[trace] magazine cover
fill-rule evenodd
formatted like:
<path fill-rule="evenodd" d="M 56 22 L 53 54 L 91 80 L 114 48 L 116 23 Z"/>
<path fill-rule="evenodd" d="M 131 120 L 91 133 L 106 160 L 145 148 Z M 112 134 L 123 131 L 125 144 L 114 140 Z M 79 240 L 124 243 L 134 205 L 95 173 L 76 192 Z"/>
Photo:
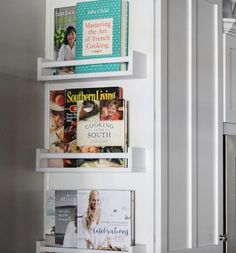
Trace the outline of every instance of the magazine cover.
<path fill-rule="evenodd" d="M 68 148 L 68 144 L 64 139 L 64 114 L 65 116 L 64 109 L 65 95 L 64 90 L 52 90 L 50 91 L 49 118 L 49 152 L 61 153 L 66 152 L 67 152 Z M 76 159 L 49 159 L 49 167 L 59 168 L 66 167 L 76 167 Z"/>
<path fill-rule="evenodd" d="M 45 241 L 47 246 L 54 246 L 55 244 L 55 192 L 54 190 L 50 190 L 46 192 L 46 210 L 45 229 L 45 233 L 46 241 Z"/>
<path fill-rule="evenodd" d="M 77 30 L 79 35 L 76 47 L 76 59 L 80 60 L 85 59 L 111 57 L 118 57 L 127 55 L 128 41 L 128 6 L 127 1 L 115 0 L 96 0 L 98 1 L 78 2 L 76 8 Z M 111 71 L 119 71 L 121 67 L 121 63 L 112 63 L 106 64 L 96 64 L 76 66 L 76 73 L 89 73 Z"/>
<path fill-rule="evenodd" d="M 64 90 L 51 90 L 50 92 L 49 117 L 49 148 L 50 152 L 55 152 L 60 153 L 64 152 L 63 142 L 64 134 Z"/>
<path fill-rule="evenodd" d="M 76 21 L 75 6 L 71 6 L 67 7 L 55 8 L 54 13 L 54 60 L 62 61 L 75 60 L 76 50 Z M 64 68 L 57 69 L 55 73 L 56 74 L 67 74 L 74 73 L 74 67 L 62 67 Z"/>
<path fill-rule="evenodd" d="M 65 110 L 64 127 L 64 141 L 68 144 L 66 152 L 78 152 L 77 147 L 77 101 L 104 100 L 109 100 L 123 97 L 123 91 L 122 87 L 97 87 L 95 88 L 88 88 L 66 89 L 65 92 L 65 107 L 64 112 Z"/>
<path fill-rule="evenodd" d="M 112 100 L 105 100 L 77 101 L 77 145 L 80 153 L 91 153 L 114 152 L 127 152 L 127 133 L 126 135 L 127 127 L 127 123 L 126 114 L 127 108 L 126 103 L 124 99 L 116 99 Z M 125 159 L 98 159 L 98 163 L 93 164 L 89 164 L 90 167 L 125 167 Z M 84 164 L 79 165 L 86 167 L 87 162 L 85 159 Z"/>
<path fill-rule="evenodd" d="M 134 222 L 133 212 L 134 196 L 134 191 L 96 190 L 80 190 L 78 194 L 78 222 L 79 226 L 78 237 L 78 248 L 121 251 L 128 251 L 129 247 L 134 243 L 132 234 Z"/>
<path fill-rule="evenodd" d="M 77 247 L 77 194 L 77 190 L 56 190 L 55 193 L 55 241 L 56 245 L 66 247 Z"/>

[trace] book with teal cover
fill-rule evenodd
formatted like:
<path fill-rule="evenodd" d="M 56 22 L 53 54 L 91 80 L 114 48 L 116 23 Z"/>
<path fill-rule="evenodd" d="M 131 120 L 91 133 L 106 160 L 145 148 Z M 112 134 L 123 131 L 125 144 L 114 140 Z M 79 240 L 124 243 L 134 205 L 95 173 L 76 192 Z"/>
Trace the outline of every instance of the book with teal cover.
<path fill-rule="evenodd" d="M 122 35 L 121 22 L 122 18 L 127 18 L 127 16 L 122 14 L 122 5 L 127 1 L 117 0 L 95 0 L 97 1 L 81 2 L 77 3 L 76 10 L 76 25 L 77 31 L 76 56 L 77 60 L 98 58 L 115 57 L 120 57 L 122 54 L 121 43 Z M 82 65 L 76 66 L 76 73 L 89 73 L 113 71 L 119 71 L 121 68 L 121 63 L 106 63 L 102 64 L 98 64 Z M 125 22 L 126 26 L 127 22 Z"/>

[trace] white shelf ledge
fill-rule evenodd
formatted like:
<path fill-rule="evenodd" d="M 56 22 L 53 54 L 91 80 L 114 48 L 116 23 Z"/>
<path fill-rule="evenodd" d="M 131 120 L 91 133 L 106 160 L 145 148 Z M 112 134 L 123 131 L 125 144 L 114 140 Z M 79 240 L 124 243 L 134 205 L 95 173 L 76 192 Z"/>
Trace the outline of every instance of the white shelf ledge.
<path fill-rule="evenodd" d="M 97 172 L 145 172 L 145 149 L 141 148 L 128 148 L 128 153 L 49 153 L 48 149 L 36 149 L 36 171 L 39 172 Z M 92 159 L 92 158 L 96 159 L 97 158 L 109 159 L 114 158 L 122 158 L 127 159 L 128 167 L 89 167 L 91 168 L 85 167 L 68 168 L 58 167 L 59 168 L 53 167 L 49 167 L 49 160 L 52 159 Z"/>
<path fill-rule="evenodd" d="M 136 51 L 132 51 L 129 55 L 125 57 L 101 58 L 85 60 L 60 61 L 55 61 L 42 58 L 38 58 L 37 67 L 37 80 L 40 81 L 67 80 L 78 79 L 76 80 L 83 79 L 87 79 L 102 78 L 104 79 L 125 77 L 130 78 L 128 77 L 135 78 L 146 78 L 146 55 L 142 53 Z M 89 73 L 81 74 L 71 73 L 73 74 L 56 75 L 54 74 L 56 69 L 61 67 L 65 67 L 83 65 L 98 64 L 102 64 L 105 63 L 127 63 L 127 70 L 123 71 L 107 72 Z"/>
<path fill-rule="evenodd" d="M 236 135 L 236 123 L 234 123 L 224 122 L 223 125 L 223 131 L 224 129 L 223 133 L 227 135 Z"/>
<path fill-rule="evenodd" d="M 235 36 L 236 36 L 236 19 L 224 18 L 223 21 L 223 32 L 230 35 Z"/>
<path fill-rule="evenodd" d="M 92 250 L 86 249 L 72 248 L 54 247 L 45 246 L 45 241 L 37 241 L 36 244 L 36 253 L 44 252 L 48 252 L 67 253 L 106 253 L 111 252 L 113 251 L 103 250 Z M 136 246 L 131 246 L 128 251 L 121 251 L 119 252 L 134 253 L 144 253 L 146 252 L 146 248 L 145 245 L 134 245 Z"/>

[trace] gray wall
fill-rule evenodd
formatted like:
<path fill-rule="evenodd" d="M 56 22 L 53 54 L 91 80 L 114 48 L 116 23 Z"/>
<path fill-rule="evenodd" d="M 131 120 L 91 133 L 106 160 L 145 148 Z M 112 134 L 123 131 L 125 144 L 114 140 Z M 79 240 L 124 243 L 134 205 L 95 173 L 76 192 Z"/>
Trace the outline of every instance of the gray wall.
<path fill-rule="evenodd" d="M 35 147 L 43 147 L 44 105 L 44 88 L 42 84 L 36 82 L 36 57 L 44 55 L 45 2 L 41 0 L 3 0 L 0 4 L 0 30 L 1 32 L 0 41 L 0 129 L 1 136 L 0 155 L 0 246 L 1 252 L 10 253 L 15 253 L 22 252 L 26 253 L 35 252 L 35 240 L 42 238 L 43 226 L 43 176 L 35 171 Z"/>
<path fill-rule="evenodd" d="M 1 31 L 0 40 L 0 72 L 11 75 L 35 79 L 36 69 L 36 58 L 40 56 L 44 55 L 45 21 L 45 4 L 46 0 L 0 0 L 0 33 Z"/>

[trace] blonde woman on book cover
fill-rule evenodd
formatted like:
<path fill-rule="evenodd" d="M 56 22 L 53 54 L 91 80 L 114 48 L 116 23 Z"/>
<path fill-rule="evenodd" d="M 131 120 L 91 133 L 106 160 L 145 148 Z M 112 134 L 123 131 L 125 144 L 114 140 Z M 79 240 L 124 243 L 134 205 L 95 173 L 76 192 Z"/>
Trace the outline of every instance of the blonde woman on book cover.
<path fill-rule="evenodd" d="M 86 248 L 91 249 L 105 249 L 112 248 L 109 237 L 106 233 L 96 233 L 93 231 L 98 231 L 102 229 L 101 224 L 101 218 L 102 214 L 101 205 L 101 200 L 99 192 L 95 190 L 92 190 L 89 195 L 88 202 L 88 206 L 82 221 L 83 231 L 83 236 L 86 244 Z"/>

